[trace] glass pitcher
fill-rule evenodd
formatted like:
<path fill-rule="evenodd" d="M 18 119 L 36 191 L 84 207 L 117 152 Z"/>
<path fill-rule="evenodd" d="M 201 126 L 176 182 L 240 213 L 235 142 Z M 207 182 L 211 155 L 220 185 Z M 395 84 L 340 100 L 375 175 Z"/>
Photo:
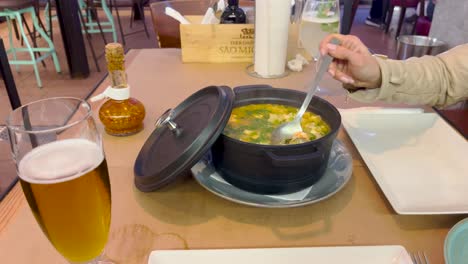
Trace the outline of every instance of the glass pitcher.
<path fill-rule="evenodd" d="M 304 48 L 308 55 L 317 60 L 319 57 L 319 45 L 322 39 L 323 39 L 328 35 L 334 33 L 339 33 L 340 23 L 340 9 L 339 0 L 306 0 L 302 12 L 299 30 L 299 35 L 300 47 Z"/>

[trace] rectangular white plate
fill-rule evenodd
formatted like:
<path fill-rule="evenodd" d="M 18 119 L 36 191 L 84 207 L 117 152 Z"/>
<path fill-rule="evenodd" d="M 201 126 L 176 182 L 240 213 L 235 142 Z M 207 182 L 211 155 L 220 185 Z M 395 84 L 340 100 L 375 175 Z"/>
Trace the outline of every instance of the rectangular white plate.
<path fill-rule="evenodd" d="M 468 213 L 468 142 L 440 117 L 434 113 L 420 113 L 410 112 L 406 113 L 391 112 L 342 110 L 343 124 L 353 142 L 382 190 L 396 212 L 400 214 L 453 214 Z"/>
<path fill-rule="evenodd" d="M 275 264 L 287 264 L 291 263 L 298 264 L 324 263 L 331 264 L 413 264 L 406 250 L 401 246 L 357 246 L 355 247 L 321 247 L 299 248 L 281 248 L 259 249 L 230 249 L 208 250 L 169 250 L 153 251 L 149 258 L 149 264 L 222 264 L 262 263 Z"/>

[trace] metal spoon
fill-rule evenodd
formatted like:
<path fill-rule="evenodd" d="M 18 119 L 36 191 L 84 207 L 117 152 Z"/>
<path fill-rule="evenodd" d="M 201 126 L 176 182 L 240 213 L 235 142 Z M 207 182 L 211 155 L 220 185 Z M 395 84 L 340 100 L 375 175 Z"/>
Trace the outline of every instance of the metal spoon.
<path fill-rule="evenodd" d="M 291 121 L 283 124 L 276 128 L 272 133 L 271 139 L 271 143 L 274 145 L 282 144 L 288 139 L 292 139 L 295 134 L 299 132 L 303 132 L 300 122 L 304 113 L 305 113 L 311 101 L 324 74 L 328 69 L 333 59 L 330 55 L 326 54 L 321 58 L 321 62 L 318 70 L 312 83 L 309 88 L 307 95 L 300 109 L 297 113 L 295 118 Z M 332 39 L 330 43 L 337 45 L 339 45 L 340 41 L 336 39 Z"/>

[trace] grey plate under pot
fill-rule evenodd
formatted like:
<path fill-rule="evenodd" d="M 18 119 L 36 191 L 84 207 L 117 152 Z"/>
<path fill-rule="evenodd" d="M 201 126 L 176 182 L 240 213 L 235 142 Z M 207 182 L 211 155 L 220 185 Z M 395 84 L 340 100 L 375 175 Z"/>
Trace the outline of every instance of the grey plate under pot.
<path fill-rule="evenodd" d="M 330 197 L 343 188 L 350 179 L 352 174 L 352 157 L 341 141 L 335 140 L 331 150 L 328 167 L 323 177 L 313 185 L 297 193 L 285 195 L 267 195 L 252 193 L 238 188 L 224 181 L 220 175 L 215 169 L 211 163 L 211 159 L 208 154 L 194 166 L 191 170 L 197 182 L 210 192 L 225 199 L 238 203 L 255 207 L 278 208 L 298 207 L 319 202 Z"/>

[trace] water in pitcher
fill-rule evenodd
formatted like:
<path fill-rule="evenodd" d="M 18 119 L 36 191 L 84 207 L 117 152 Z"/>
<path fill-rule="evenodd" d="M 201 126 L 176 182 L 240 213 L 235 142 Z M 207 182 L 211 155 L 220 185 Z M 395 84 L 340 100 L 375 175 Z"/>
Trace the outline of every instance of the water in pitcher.
<path fill-rule="evenodd" d="M 340 21 L 339 6 L 337 1 L 313 1 L 307 3 L 302 16 L 300 31 L 300 38 L 302 47 L 309 53 L 309 55 L 317 59 L 319 56 L 319 50 L 318 48 L 320 43 L 323 38 L 330 34 L 339 32 Z"/>

